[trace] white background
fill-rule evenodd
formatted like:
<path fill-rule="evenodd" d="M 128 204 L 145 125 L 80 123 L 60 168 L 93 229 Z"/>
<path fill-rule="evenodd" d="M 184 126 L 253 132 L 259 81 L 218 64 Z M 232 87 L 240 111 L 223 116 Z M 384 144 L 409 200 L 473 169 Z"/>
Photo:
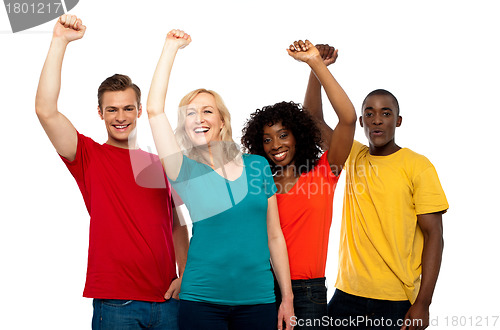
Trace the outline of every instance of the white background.
<path fill-rule="evenodd" d="M 150 82 L 167 31 L 179 27 L 192 35 L 193 43 L 177 55 L 166 105 L 175 124 L 175 109 L 180 98 L 193 88 L 204 87 L 216 90 L 223 96 L 232 114 L 234 138 L 239 141 L 244 120 L 257 108 L 283 100 L 302 102 L 308 76 L 308 67 L 288 57 L 285 50 L 293 40 L 308 38 L 314 43 L 329 43 L 340 49 L 339 61 L 330 68 L 350 97 L 358 112 L 364 96 L 373 89 L 386 88 L 399 98 L 404 123 L 397 131 L 397 143 L 427 156 L 436 167 L 450 204 L 449 212 L 444 215 L 445 249 L 441 272 L 431 307 L 431 318 L 440 330 L 452 325 L 453 316 L 461 317 L 467 328 L 484 327 L 500 314 L 497 255 L 500 250 L 498 205 L 497 144 L 494 126 L 500 110 L 498 104 L 500 47 L 498 39 L 499 25 L 496 1 L 271 1 L 82 1 L 70 12 L 81 17 L 88 28 L 84 38 L 69 45 L 63 67 L 59 108 L 81 132 L 100 142 L 106 142 L 106 129 L 97 114 L 97 88 L 101 81 L 115 73 L 127 73 L 142 88 L 144 105 Z M 92 311 L 91 300 L 82 297 L 86 269 L 89 218 L 77 185 L 57 155 L 38 122 L 34 109 L 34 99 L 39 76 L 50 43 L 53 21 L 22 33 L 11 34 L 5 9 L 0 8 L 0 108 L 2 113 L 0 139 L 2 145 L 0 199 L 1 329 L 89 329 Z M 331 296 L 336 275 L 343 182 L 342 178 L 336 193 L 327 272 Z M 153 146 L 145 115 L 138 121 L 141 147 Z M 327 121 L 335 126 L 333 110 L 326 104 Z M 366 142 L 362 130 L 358 128 L 355 139 Z"/>

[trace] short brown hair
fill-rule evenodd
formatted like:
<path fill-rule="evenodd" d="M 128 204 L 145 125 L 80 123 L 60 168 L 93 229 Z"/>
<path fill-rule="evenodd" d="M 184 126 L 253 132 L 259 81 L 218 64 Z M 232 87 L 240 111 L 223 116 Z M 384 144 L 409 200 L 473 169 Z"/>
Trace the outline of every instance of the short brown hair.
<path fill-rule="evenodd" d="M 132 82 L 131 78 L 126 75 L 120 74 L 115 74 L 107 78 L 102 82 L 98 89 L 98 105 L 102 112 L 102 98 L 104 93 L 108 91 L 123 91 L 129 88 L 132 88 L 136 94 L 137 102 L 138 107 L 141 103 L 141 92 L 138 86 Z"/>

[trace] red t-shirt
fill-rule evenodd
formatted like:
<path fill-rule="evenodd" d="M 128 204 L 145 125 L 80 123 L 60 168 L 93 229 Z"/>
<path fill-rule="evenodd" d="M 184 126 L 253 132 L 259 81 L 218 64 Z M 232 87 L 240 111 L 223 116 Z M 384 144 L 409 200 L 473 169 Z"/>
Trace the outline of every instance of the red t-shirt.
<path fill-rule="evenodd" d="M 172 239 L 172 210 L 170 189 L 158 157 L 145 151 L 124 149 L 105 144 L 101 145 L 78 133 L 77 157 L 71 162 L 61 157 L 77 182 L 90 215 L 90 228 L 88 262 L 86 283 L 83 295 L 90 298 L 136 300 L 160 302 L 164 300 L 164 295 L 173 279 L 176 278 L 175 257 Z"/>
<path fill-rule="evenodd" d="M 324 277 L 327 256 L 329 233 L 332 220 L 332 209 L 334 193 L 339 177 L 332 173 L 327 158 L 327 151 L 321 157 L 315 167 L 310 171 L 301 175 L 295 185 L 285 194 L 276 194 L 282 231 L 284 235 L 288 252 L 291 276 L 292 279 L 308 279 Z"/>

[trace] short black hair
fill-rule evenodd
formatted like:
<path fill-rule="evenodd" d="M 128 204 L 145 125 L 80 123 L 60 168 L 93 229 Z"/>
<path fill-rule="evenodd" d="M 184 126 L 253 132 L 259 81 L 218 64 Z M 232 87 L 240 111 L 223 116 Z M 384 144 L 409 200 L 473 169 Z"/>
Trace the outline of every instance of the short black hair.
<path fill-rule="evenodd" d="M 384 96 L 390 96 L 393 100 L 396 105 L 397 109 L 397 113 L 398 117 L 400 113 L 399 103 L 396 97 L 390 92 L 384 89 L 376 89 L 369 93 L 368 94 L 363 101 L 362 106 L 362 110 L 363 112 L 363 107 L 367 99 L 371 96 L 379 95 Z"/>
<path fill-rule="evenodd" d="M 316 164 L 321 154 L 321 134 L 312 116 L 299 104 L 292 102 L 281 102 L 270 106 L 266 106 L 257 110 L 251 114 L 244 127 L 241 142 L 246 152 L 263 156 L 267 159 L 270 165 L 272 172 L 276 173 L 279 167 L 268 157 L 264 151 L 263 143 L 264 125 L 270 126 L 281 122 L 282 126 L 291 131 L 296 141 L 295 149 L 296 149 L 294 160 L 296 169 L 299 174 L 312 170 Z"/>

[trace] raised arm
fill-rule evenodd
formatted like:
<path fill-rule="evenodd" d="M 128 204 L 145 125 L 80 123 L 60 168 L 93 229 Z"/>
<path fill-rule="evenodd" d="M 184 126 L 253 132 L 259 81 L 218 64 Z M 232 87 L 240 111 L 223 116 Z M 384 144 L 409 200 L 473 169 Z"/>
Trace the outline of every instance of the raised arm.
<path fill-rule="evenodd" d="M 279 285 L 282 296 L 282 301 L 278 313 L 278 329 L 283 329 L 283 323 L 286 323 L 286 330 L 292 329 L 291 319 L 294 315 L 293 304 L 293 293 L 292 291 L 288 255 L 286 244 L 280 225 L 276 195 L 274 195 L 268 199 L 267 225 L 268 231 L 268 243 L 271 256 L 271 263 Z"/>
<path fill-rule="evenodd" d="M 58 153 L 65 158 L 71 161 L 75 159 L 77 147 L 77 137 L 76 130 L 72 124 L 63 114 L 58 111 L 57 103 L 59 95 L 61 83 L 61 74 L 62 64 L 67 45 L 72 41 L 82 38 L 86 29 L 81 20 L 72 15 L 62 15 L 58 20 L 54 27 L 52 41 L 41 73 L 35 101 L 35 105 L 36 113 L 47 135 Z"/>
<path fill-rule="evenodd" d="M 305 42 L 301 41 L 297 41 L 287 49 L 290 56 L 297 60 L 308 64 L 319 82 L 324 88 L 330 102 L 337 115 L 339 120 L 335 128 L 331 134 L 330 141 L 326 147 L 329 151 L 328 156 L 328 160 L 332 169 L 335 174 L 339 174 L 350 152 L 354 135 L 357 120 L 354 108 L 347 95 L 330 72 L 323 60 L 317 48 L 307 40 Z"/>
<path fill-rule="evenodd" d="M 324 150 L 328 150 L 333 131 L 329 125 L 325 122 L 323 114 L 321 86 L 313 71 L 311 69 L 305 95 L 303 105 L 306 110 L 314 117 L 321 132 L 322 140 L 321 148 Z M 316 46 L 326 66 L 328 66 L 336 61 L 338 54 L 338 50 L 333 47 L 326 44 L 318 44 Z"/>
<path fill-rule="evenodd" d="M 170 179 L 175 180 L 179 173 L 182 163 L 182 154 L 179 146 L 175 138 L 173 130 L 164 111 L 165 100 L 170 76 L 175 57 L 178 50 L 188 45 L 191 41 L 191 37 L 182 31 L 178 30 L 172 30 L 167 35 L 163 49 L 153 77 L 147 101 L 147 111 L 156 147 L 166 173 Z"/>

